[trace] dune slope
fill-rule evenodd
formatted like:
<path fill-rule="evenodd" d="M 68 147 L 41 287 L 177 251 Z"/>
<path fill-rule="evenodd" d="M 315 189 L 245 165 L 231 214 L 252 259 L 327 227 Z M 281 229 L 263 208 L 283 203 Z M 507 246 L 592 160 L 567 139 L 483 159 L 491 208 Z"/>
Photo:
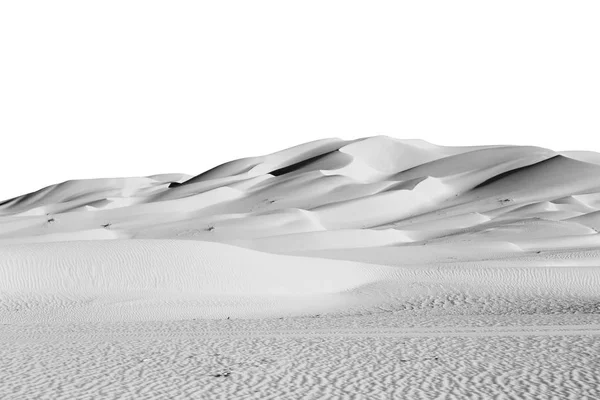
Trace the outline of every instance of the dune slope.
<path fill-rule="evenodd" d="M 600 166 L 592 153 L 560 153 L 537 147 L 501 146 L 445 147 L 418 140 L 402 140 L 380 136 L 349 141 L 329 139 L 303 144 L 268 155 L 231 161 L 198 175 L 168 174 L 148 177 L 67 181 L 0 203 L 0 290 L 5 318 L 85 318 L 95 315 L 99 318 L 147 318 L 153 313 L 160 318 L 189 317 L 288 315 L 315 312 L 344 312 L 371 309 L 413 296 L 440 298 L 462 290 L 478 297 L 472 289 L 482 285 L 496 267 L 513 272 L 493 275 L 499 280 L 493 288 L 511 288 L 513 297 L 535 272 L 537 279 L 559 276 L 539 268 L 591 268 L 582 279 L 569 278 L 581 294 L 596 285 L 595 267 L 599 265 Z M 549 280 L 545 290 L 566 293 L 567 281 Z"/>

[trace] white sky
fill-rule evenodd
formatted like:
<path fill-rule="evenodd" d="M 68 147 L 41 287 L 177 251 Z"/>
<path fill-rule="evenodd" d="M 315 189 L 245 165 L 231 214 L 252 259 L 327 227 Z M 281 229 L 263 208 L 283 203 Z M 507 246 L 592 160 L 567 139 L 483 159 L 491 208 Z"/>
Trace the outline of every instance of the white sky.
<path fill-rule="evenodd" d="M 581 149 L 600 151 L 600 4 L 596 1 L 348 1 L 105 1 L 3 1 L 0 5 L 0 200 L 68 179 L 144 175 L 172 172 L 196 174 L 223 162 L 242 157 L 265 154 L 314 139 L 326 137 L 354 138 L 382 134 L 403 138 L 421 138 L 437 144 L 454 145 L 497 144 L 533 144 L 558 150 Z"/>

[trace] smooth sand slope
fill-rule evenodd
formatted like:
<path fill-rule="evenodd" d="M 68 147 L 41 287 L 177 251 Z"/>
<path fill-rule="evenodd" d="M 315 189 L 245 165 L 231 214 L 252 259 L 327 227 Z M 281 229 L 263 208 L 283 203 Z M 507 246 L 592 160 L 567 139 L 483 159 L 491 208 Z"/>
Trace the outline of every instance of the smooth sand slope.
<path fill-rule="evenodd" d="M 537 147 L 502 146 L 444 147 L 421 141 L 378 136 L 350 141 L 329 139 L 308 143 L 265 156 L 234 160 L 196 176 L 168 174 L 147 177 L 67 181 L 0 203 L 0 321 L 2 398 L 315 398 L 552 398 L 599 399 L 600 305 L 600 154 L 589 152 L 560 153 Z"/>

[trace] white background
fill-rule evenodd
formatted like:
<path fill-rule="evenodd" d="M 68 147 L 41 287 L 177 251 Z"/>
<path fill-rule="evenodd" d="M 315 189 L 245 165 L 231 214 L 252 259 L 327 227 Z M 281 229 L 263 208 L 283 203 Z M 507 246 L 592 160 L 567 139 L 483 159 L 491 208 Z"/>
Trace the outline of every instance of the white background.
<path fill-rule="evenodd" d="M 403 138 L 419 138 L 444 145 L 507 144 L 531 144 L 560 150 L 577 149 L 600 150 L 600 3 L 596 1 L 347 1 L 113 1 L 78 1 L 1 1 L 0 10 L 0 198 L 7 198 L 67 179 L 143 175 L 172 172 L 195 174 L 231 159 L 264 154 L 322 137 L 354 138 L 382 134 Z"/>

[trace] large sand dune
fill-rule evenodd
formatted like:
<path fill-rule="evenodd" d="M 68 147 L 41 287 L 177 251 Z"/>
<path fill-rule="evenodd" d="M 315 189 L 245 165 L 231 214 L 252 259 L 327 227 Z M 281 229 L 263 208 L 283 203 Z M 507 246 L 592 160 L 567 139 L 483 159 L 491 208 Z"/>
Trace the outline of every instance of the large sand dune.
<path fill-rule="evenodd" d="M 454 392 L 457 398 L 475 392 L 487 398 L 529 389 L 532 398 L 595 398 L 597 363 L 581 369 L 580 376 L 565 377 L 569 369 L 558 358 L 547 383 L 535 382 L 535 371 L 523 367 L 529 383 L 497 381 L 492 371 L 465 359 L 447 369 L 425 354 L 441 346 L 460 346 L 446 336 L 493 336 L 497 345 L 518 353 L 528 339 L 506 344 L 499 336 L 545 335 L 534 346 L 565 346 L 597 352 L 596 336 L 600 330 L 600 155 L 589 152 L 557 152 L 537 147 L 502 146 L 444 147 L 421 141 L 380 136 L 354 140 L 328 139 L 305 144 L 268 155 L 232 161 L 195 176 L 172 173 L 147 177 L 67 181 L 0 203 L 0 322 L 0 336 L 27 345 L 26 330 L 43 342 L 76 334 L 90 347 L 102 337 L 128 341 L 122 330 L 147 331 L 147 342 L 176 336 L 189 349 L 198 345 L 198 330 L 204 331 L 212 344 L 228 348 L 219 335 L 230 330 L 259 338 L 230 351 L 230 358 L 241 357 L 271 335 L 278 338 L 277 346 L 290 346 L 299 336 L 298 353 L 328 349 L 311 345 L 310 338 L 353 336 L 355 341 L 335 344 L 337 350 L 360 353 L 400 351 L 402 337 L 443 337 L 443 343 L 415 342 L 403 351 L 412 364 L 379 372 L 389 381 L 382 387 L 365 387 L 374 364 L 361 371 L 358 358 L 346 357 L 355 367 L 326 372 L 336 365 L 307 356 L 312 374 L 282 357 L 283 380 L 310 382 L 327 390 L 321 398 L 386 398 L 398 395 L 435 398 Z M 230 385 L 198 381 L 153 392 L 156 398 L 239 396 L 249 398 L 298 398 L 312 393 L 299 387 L 279 391 L 277 379 L 260 375 L 275 368 L 257 361 L 229 365 L 217 356 L 204 355 L 207 370 L 245 368 Z M 31 398 L 47 395 L 55 383 L 25 387 L 10 379 L 11 391 L 0 391 L 4 398 Z M 95 385 L 116 398 L 134 387 L 140 398 L 150 377 L 141 372 L 129 387 Z M 465 342 L 468 354 L 481 350 L 501 359 L 503 354 L 473 338 Z M 18 359 L 12 347 L 1 350 L 14 368 L 37 369 L 26 359 Z M 118 370 L 120 365 L 111 346 L 106 351 L 90 350 Z M 55 398 L 83 398 L 79 385 L 50 397 Z M 393 377 L 401 372 L 422 380 L 420 389 Z M 59 346 L 42 352 L 49 359 L 74 348 Z M 167 367 L 151 364 L 146 370 L 158 375 Z M 444 349 L 441 357 L 457 357 L 452 347 Z M 442 321 L 453 326 L 441 331 L 433 321 Z M 497 374 L 509 373 L 510 365 L 501 364 Z M 493 325 L 498 331 L 468 330 Z M 232 318 L 224 327 L 210 321 Z M 527 364 L 522 351 L 517 358 L 519 365 Z M 422 374 L 433 367 L 434 379 Z M 182 350 L 165 349 L 172 357 Z M 78 356 L 77 362 L 88 363 L 86 356 Z M 62 379 L 59 367 L 52 379 Z M 470 377 L 461 380 L 459 368 Z M 195 373 L 187 363 L 182 370 Z M 430 323 L 431 330 L 417 330 Z M 555 339 L 564 334 L 574 339 Z"/>
<path fill-rule="evenodd" d="M 77 315 L 54 306 L 58 298 L 76 296 L 77 309 L 93 308 L 93 312 L 76 314 L 83 318 L 111 318 L 111 311 L 120 308 L 119 318 L 142 318 L 144 308 L 148 316 L 164 318 L 182 315 L 201 318 L 233 313 L 221 307 L 225 295 L 236 316 L 275 315 L 351 310 L 358 304 L 374 306 L 375 297 L 349 295 L 358 287 L 382 284 L 398 287 L 388 299 L 374 296 L 383 303 L 420 294 L 405 288 L 423 277 L 407 276 L 405 270 L 445 271 L 439 282 L 455 282 L 455 275 L 480 277 L 470 284 L 483 285 L 482 269 L 520 267 L 524 277 L 529 268 L 572 267 L 594 267 L 599 259 L 600 169 L 593 152 L 558 153 L 538 147 L 502 146 L 444 147 L 417 140 L 402 140 L 378 136 L 350 141 L 330 139 L 307 143 L 272 154 L 231 161 L 196 176 L 168 174 L 147 177 L 67 181 L 0 203 L 0 288 L 4 305 L 35 296 L 37 306 L 17 315 L 19 319 L 39 318 L 46 298 L 55 318 Z M 515 288 L 527 278 L 506 275 L 493 284 Z M 164 305 L 173 299 L 204 306 L 170 309 Z M 596 280 L 590 278 L 576 291 L 580 292 L 595 288 Z M 3 307 L 7 317 L 16 318 L 10 307 Z M 556 282 L 555 290 L 564 291 L 564 282 Z M 144 303 L 144 307 L 125 306 Z"/>

